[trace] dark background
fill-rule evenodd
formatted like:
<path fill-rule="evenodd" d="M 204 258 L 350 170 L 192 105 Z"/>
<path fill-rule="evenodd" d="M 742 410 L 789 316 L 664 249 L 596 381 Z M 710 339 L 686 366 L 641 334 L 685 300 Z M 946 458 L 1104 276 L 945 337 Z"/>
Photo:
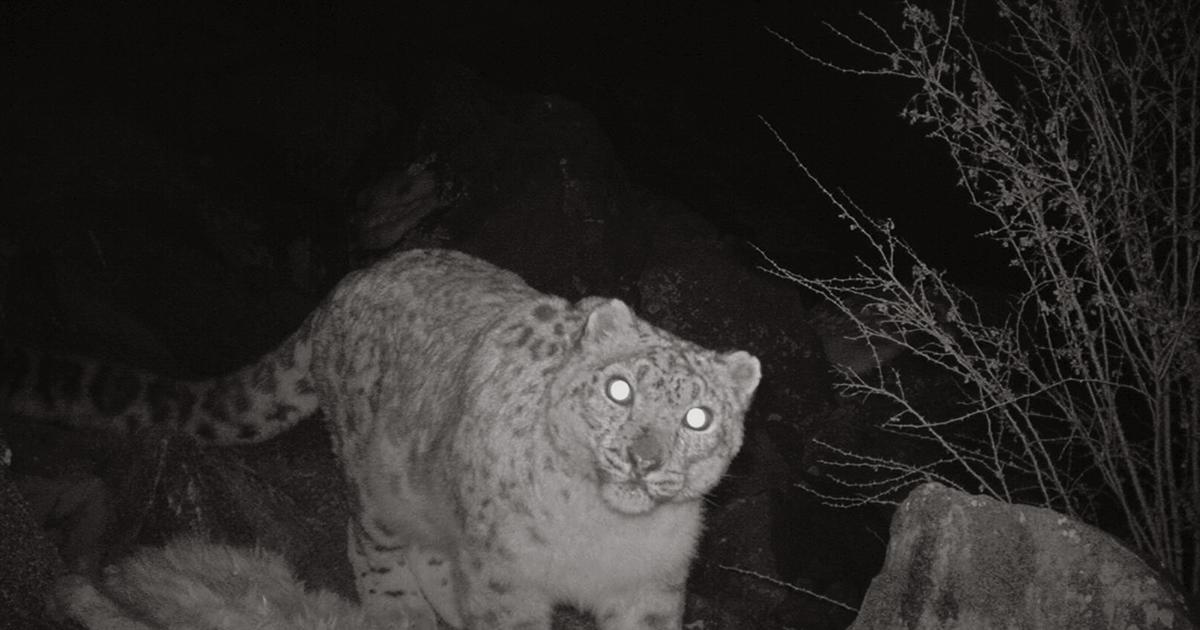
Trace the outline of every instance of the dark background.
<path fill-rule="evenodd" d="M 608 3 L 424 2 L 367 7 L 332 3 L 141 3 L 5 2 L 2 21 L 8 61 L 6 143 L 24 151 L 6 151 L 1 195 L 10 200 L 28 193 L 30 160 L 46 133 L 68 133 L 23 123 L 31 112 L 65 121 L 87 116 L 98 101 L 146 123 L 170 143 L 184 145 L 212 141 L 182 130 L 181 119 L 196 115 L 193 96 L 204 83 L 254 68 L 290 69 L 419 85 L 423 66 L 432 58 L 457 61 L 504 89 L 561 95 L 591 110 L 610 137 L 631 180 L 700 210 L 722 227 L 796 266 L 848 258 L 846 233 L 833 208 L 802 175 L 757 117 L 765 117 L 828 188 L 844 190 L 872 215 L 896 217 L 900 231 L 939 267 L 976 270 L 996 265 L 998 253 L 972 237 L 982 226 L 954 186 L 955 175 L 942 147 L 899 119 L 898 111 L 916 86 L 898 79 L 845 76 L 806 60 L 764 30 L 768 26 L 822 57 L 850 65 L 875 63 L 831 33 L 826 23 L 877 44 L 881 41 L 863 14 L 893 28 L 900 22 L 899 2 L 829 1 Z M 403 99 L 417 116 L 420 98 Z"/>
<path fill-rule="evenodd" d="M 11 2 L 0 5 L 5 95 L 0 131 L 0 266 L 0 330 L 19 339 L 127 361 L 154 369 L 216 374 L 271 347 L 313 307 L 313 287 L 326 287 L 348 268 L 345 256 L 317 281 L 287 281 L 306 290 L 276 290 L 290 267 L 243 260 L 264 250 L 264 241 L 288 244 L 293 233 L 345 235 L 357 192 L 387 163 L 404 165 L 423 156 L 402 154 L 423 115 L 448 103 L 430 95 L 447 66 L 463 67 L 500 93 L 557 95 L 593 114 L 629 183 L 702 214 L 733 242 L 755 244 L 793 271 L 818 275 L 851 270 L 862 245 L 762 122 L 765 117 L 825 187 L 846 192 L 871 216 L 895 218 L 898 230 L 934 265 L 974 285 L 1000 282 L 1001 251 L 974 235 L 986 227 L 969 207 L 944 148 L 901 120 L 898 112 L 918 86 L 897 79 L 846 75 L 804 59 L 767 28 L 834 62 L 863 68 L 879 64 L 830 31 L 828 24 L 878 45 L 883 40 L 864 15 L 898 32 L 902 4 L 862 1 L 481 3 L 428 1 L 369 7 L 328 2 L 253 3 Z M 790 430 L 757 441 L 781 453 L 779 468 L 797 477 L 808 474 L 805 442 L 822 428 L 864 428 L 863 415 L 836 404 L 809 325 L 760 291 L 756 281 L 801 303 L 815 299 L 787 283 L 768 284 L 749 260 L 720 280 L 724 258 L 692 274 L 730 292 L 720 309 L 711 309 L 684 289 L 677 320 L 710 326 L 719 343 L 735 345 L 734 329 L 746 328 L 767 352 L 793 346 L 808 362 L 772 364 L 776 392 L 758 391 L 758 420 Z M 888 515 L 827 509 L 791 486 L 791 478 L 748 457 L 750 470 L 737 470 L 743 487 L 768 479 L 770 498 L 739 487 L 720 500 L 733 507 L 712 521 L 713 538 L 773 550 L 779 575 L 841 600 L 857 601 L 881 563 Z M 334 93 L 347 78 L 385 86 L 398 123 L 368 142 L 358 167 L 336 182 L 298 179 L 285 143 L 256 126 L 272 114 L 288 115 L 289 104 L 245 83 L 276 79 L 290 89 L 328 76 Z M 794 594 L 784 596 L 749 579 L 745 592 L 730 587 L 729 574 L 710 567 L 695 590 L 783 609 L 789 626 L 844 628 L 846 612 Z M 678 264 L 706 254 L 685 249 L 690 235 L 680 234 L 674 250 Z M 296 103 L 297 119 L 323 109 Z M 726 318 L 749 310 L 772 311 L 763 317 Z M 587 146 L 581 156 L 607 155 L 607 147 Z M 613 233 L 637 233 L 633 225 L 610 227 Z M 654 240 L 630 236 L 630 249 Z M 295 478 L 290 460 L 280 478 Z M 709 239 L 719 253 L 729 242 Z M 726 553 L 744 559 L 735 543 Z"/>

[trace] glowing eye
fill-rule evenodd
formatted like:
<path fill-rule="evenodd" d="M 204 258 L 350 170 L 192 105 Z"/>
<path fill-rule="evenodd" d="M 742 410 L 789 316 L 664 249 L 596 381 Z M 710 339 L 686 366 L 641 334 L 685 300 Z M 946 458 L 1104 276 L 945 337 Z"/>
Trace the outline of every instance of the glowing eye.
<path fill-rule="evenodd" d="M 606 388 L 606 393 L 611 400 L 618 403 L 627 404 L 631 401 L 633 392 L 629 382 L 619 377 L 614 377 L 608 381 Z"/>
<path fill-rule="evenodd" d="M 712 423 L 712 415 L 710 411 L 703 407 L 695 407 L 688 410 L 684 418 L 684 425 L 688 428 L 695 431 L 702 431 L 708 429 Z"/>

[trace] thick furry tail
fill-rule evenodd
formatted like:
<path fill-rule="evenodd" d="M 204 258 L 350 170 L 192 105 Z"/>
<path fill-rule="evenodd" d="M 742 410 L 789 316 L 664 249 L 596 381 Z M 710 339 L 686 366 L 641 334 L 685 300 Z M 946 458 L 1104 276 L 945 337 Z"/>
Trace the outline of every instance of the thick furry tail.
<path fill-rule="evenodd" d="M 253 443 L 266 440 L 286 430 L 317 410 L 317 397 L 309 374 L 311 348 L 303 327 L 272 352 L 226 376 L 200 380 L 175 380 L 143 370 L 82 357 L 48 354 L 0 339 L 0 407 L 15 415 L 33 419 L 45 419 L 72 426 L 94 427 L 131 433 L 151 426 L 191 434 L 202 442 L 217 444 Z"/>

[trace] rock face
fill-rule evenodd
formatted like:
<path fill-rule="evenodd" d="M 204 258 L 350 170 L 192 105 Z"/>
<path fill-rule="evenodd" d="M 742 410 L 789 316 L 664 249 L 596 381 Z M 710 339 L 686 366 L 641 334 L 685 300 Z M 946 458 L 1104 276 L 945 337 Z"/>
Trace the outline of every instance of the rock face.
<path fill-rule="evenodd" d="M 36 629 L 51 628 L 50 622 L 44 622 L 44 602 L 42 596 L 48 590 L 56 575 L 64 570 L 53 545 L 34 523 L 30 515 L 28 505 L 10 479 L 7 462 L 11 455 L 4 435 L 0 435 L 0 566 L 5 567 L 0 572 L 0 627 L 16 627 Z"/>
<path fill-rule="evenodd" d="M 932 482 L 914 489 L 894 517 L 885 567 L 870 587 L 852 630 L 917 629 L 928 630 L 1050 629 L 1065 630 L 1194 628 L 1182 596 L 1152 567 L 1107 534 L 1048 509 L 1010 505 L 989 498 L 964 494 Z"/>

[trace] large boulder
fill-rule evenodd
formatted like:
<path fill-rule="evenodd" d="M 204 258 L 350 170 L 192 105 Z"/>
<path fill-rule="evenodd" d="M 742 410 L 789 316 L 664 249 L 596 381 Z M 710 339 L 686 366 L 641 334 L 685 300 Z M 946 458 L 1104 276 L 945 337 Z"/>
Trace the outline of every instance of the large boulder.
<path fill-rule="evenodd" d="M 500 92 L 467 70 L 450 65 L 433 81 L 417 140 L 412 146 L 395 148 L 398 154 L 423 157 L 429 177 L 413 177 L 404 196 L 411 199 L 412 213 L 424 211 L 420 206 L 439 205 L 415 222 L 446 236 L 437 243 L 398 241 L 400 246 L 439 244 L 464 251 L 516 272 L 538 290 L 574 299 L 587 295 L 611 295 L 618 292 L 616 279 L 624 265 L 617 255 L 620 230 L 638 210 L 630 202 L 630 187 L 612 147 L 594 115 L 578 104 L 554 95 Z M 423 186 L 434 189 L 425 204 L 415 203 Z M 380 181 L 375 182 L 367 196 L 378 195 Z"/>
<path fill-rule="evenodd" d="M 1107 628 L 1174 629 L 1193 628 L 1184 599 L 1158 571 L 1111 536 L 1051 510 L 1028 506 L 1015 506 L 986 497 L 969 495 L 932 482 L 914 489 L 895 514 L 884 570 L 874 579 L 851 630 L 970 630 L 1011 629 L 1095 630 Z"/>

